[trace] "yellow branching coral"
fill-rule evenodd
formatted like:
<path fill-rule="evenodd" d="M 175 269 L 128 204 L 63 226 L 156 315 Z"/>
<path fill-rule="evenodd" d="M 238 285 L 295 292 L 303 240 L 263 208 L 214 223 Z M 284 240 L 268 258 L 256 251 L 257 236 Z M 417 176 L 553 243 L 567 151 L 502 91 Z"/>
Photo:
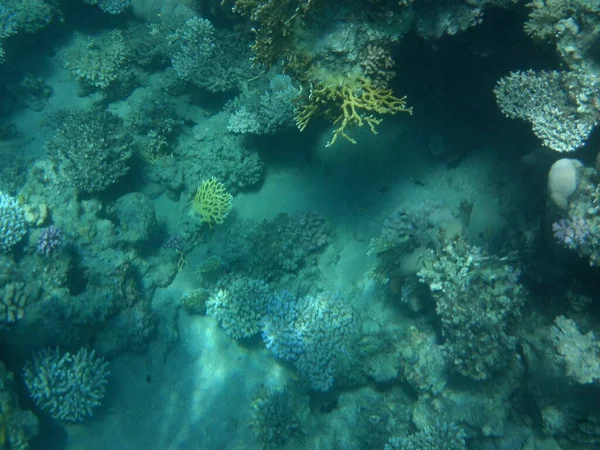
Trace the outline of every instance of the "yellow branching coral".
<path fill-rule="evenodd" d="M 192 211 L 199 215 L 202 222 L 207 223 L 212 227 L 215 224 L 222 224 L 232 209 L 232 195 L 228 193 L 223 183 L 219 182 L 216 178 L 213 177 L 207 180 L 204 180 L 198 188 L 196 193 L 192 201 Z"/>
<path fill-rule="evenodd" d="M 312 117 L 323 116 L 337 126 L 333 133 L 332 139 L 326 145 L 332 146 L 340 135 L 352 143 L 357 142 L 347 134 L 346 129 L 353 127 L 362 127 L 366 122 L 372 133 L 377 134 L 376 126 L 380 124 L 382 119 L 373 115 L 394 114 L 401 112 L 406 112 L 412 115 L 412 107 L 406 107 L 406 96 L 400 98 L 394 97 L 392 90 L 374 87 L 368 78 L 361 77 L 341 77 L 332 83 L 318 82 L 311 88 L 307 104 L 301 106 L 298 110 L 296 118 L 296 124 L 300 131 L 304 130 Z"/>

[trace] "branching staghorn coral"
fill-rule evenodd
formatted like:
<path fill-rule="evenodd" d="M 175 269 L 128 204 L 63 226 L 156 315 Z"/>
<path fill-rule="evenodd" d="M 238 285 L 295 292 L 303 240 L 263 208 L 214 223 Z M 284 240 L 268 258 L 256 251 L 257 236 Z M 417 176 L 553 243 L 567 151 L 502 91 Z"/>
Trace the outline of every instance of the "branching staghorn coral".
<path fill-rule="evenodd" d="M 600 118 L 600 111 L 588 107 L 587 100 L 593 98 L 594 84 L 600 84 L 591 80 L 587 83 L 585 74 L 573 72 L 541 71 L 537 72 L 531 70 L 524 72 L 518 71 L 500 79 L 494 89 L 498 106 L 507 117 L 522 119 L 531 123 L 534 134 L 539 137 L 546 146 L 558 152 L 567 152 L 575 150 L 583 145 Z"/>
<path fill-rule="evenodd" d="M 327 76 L 314 82 L 311 87 L 306 104 L 299 107 L 296 118 L 296 124 L 300 131 L 304 130 L 312 118 L 319 116 L 323 116 L 337 126 L 333 133 L 332 139 L 327 143 L 328 147 L 334 144 L 339 135 L 353 143 L 357 141 L 347 134 L 347 130 L 354 127 L 361 127 L 367 124 L 373 134 L 377 134 L 376 126 L 380 124 L 382 119 L 373 115 L 395 114 L 399 112 L 405 112 L 412 115 L 412 107 L 406 107 L 406 96 L 399 98 L 394 96 L 391 90 L 374 87 L 370 80 L 363 76 Z"/>
<path fill-rule="evenodd" d="M 356 328 L 353 311 L 340 296 L 327 293 L 320 294 L 315 297 L 308 296 L 297 299 L 285 292 L 273 297 L 268 306 L 264 320 L 262 334 L 266 347 L 278 357 L 292 362 L 303 376 L 309 381 L 312 388 L 318 391 L 328 391 L 333 386 L 343 360 L 349 356 L 356 334 Z"/>
<path fill-rule="evenodd" d="M 105 90 L 115 82 L 121 74 L 122 68 L 127 57 L 127 51 L 122 34 L 118 31 L 112 31 L 107 34 L 95 39 L 78 35 L 65 53 L 65 66 L 76 79 L 83 84 L 96 89 Z"/>
<path fill-rule="evenodd" d="M 584 145 L 592 130 L 600 119 L 600 63 L 597 51 L 597 43 L 600 38 L 600 3 L 586 0 L 533 0 L 527 6 L 531 8 L 529 18 L 524 27 L 525 32 L 537 41 L 554 44 L 558 55 L 566 69 L 560 72 L 554 71 L 519 71 L 502 78 L 494 89 L 499 107 L 505 115 L 524 119 L 532 123 L 534 133 L 549 147 L 560 152 L 573 151 Z"/>
<path fill-rule="evenodd" d="M 297 439 L 303 434 L 303 420 L 308 412 L 307 397 L 300 396 L 291 389 L 286 388 L 280 391 L 269 390 L 256 396 L 251 403 L 251 410 L 249 424 L 252 429 L 257 440 L 265 450 L 275 450 L 283 448 L 293 438 Z"/>
<path fill-rule="evenodd" d="M 228 335 L 236 339 L 247 338 L 259 333 L 261 329 L 261 321 L 265 314 L 270 295 L 268 284 L 260 280 L 244 277 L 240 277 L 225 285 L 224 289 L 219 290 L 211 295 L 206 303 L 207 314 L 217 319 Z"/>
<path fill-rule="evenodd" d="M 467 244 L 461 239 L 446 243 L 429 257 L 422 259 L 418 277 L 424 284 L 428 285 L 432 296 L 436 303 L 436 311 L 441 323 L 442 331 L 445 339 L 443 350 L 448 365 L 458 373 L 476 380 L 484 380 L 506 367 L 516 347 L 517 339 L 511 333 L 525 299 L 526 291 L 519 281 L 520 271 L 506 263 L 506 258 L 485 255 L 481 249 Z"/>
<path fill-rule="evenodd" d="M 98 112 L 94 110 L 67 112 L 61 117 L 62 123 L 46 144 L 51 158 L 56 162 L 68 180 L 79 190 L 85 192 L 98 192 L 117 182 L 129 169 L 129 160 L 132 153 L 131 138 L 125 131 L 122 119 L 108 111 Z"/>
<path fill-rule="evenodd" d="M 584 0 L 534 0 L 526 5 L 531 9 L 529 18 L 524 27 L 525 32 L 537 40 L 546 41 L 556 40 L 559 36 L 562 21 L 572 18 L 581 23 L 593 24 L 594 20 L 600 20 L 600 3 L 594 1 Z"/>
<path fill-rule="evenodd" d="M 402 449 L 405 450 L 436 450 L 440 449 L 449 450 L 463 450 L 467 449 L 465 440 L 466 434 L 464 430 L 453 423 L 447 423 L 436 421 L 434 425 L 426 427 L 418 432 L 403 438 L 395 437 L 390 439 L 384 447 L 384 450 Z"/>
<path fill-rule="evenodd" d="M 579 330 L 578 326 L 574 321 L 563 316 L 559 316 L 554 320 L 554 325 L 551 329 L 551 337 L 554 348 L 556 352 L 555 357 L 558 362 L 563 366 L 568 377 L 578 383 L 583 384 L 597 384 L 600 380 L 600 344 L 592 331 L 584 334 Z"/>
<path fill-rule="evenodd" d="M 108 363 L 101 358 L 95 357 L 95 352 L 82 349 L 74 354 L 68 352 L 62 353 L 57 349 L 51 350 L 45 349 L 35 355 L 33 359 L 27 362 L 23 370 L 23 376 L 27 389 L 38 407 L 54 419 L 70 422 L 81 422 L 87 416 L 92 416 L 92 409 L 100 404 L 105 394 L 106 379 L 109 373 L 107 369 Z"/>
<path fill-rule="evenodd" d="M 205 88 L 211 92 L 223 92 L 237 88 L 247 80 L 252 78 L 252 70 L 250 60 L 250 52 L 242 35 L 230 31 L 217 29 L 206 19 L 194 16 L 188 19 L 172 33 L 168 37 L 168 42 L 171 49 L 171 59 L 174 70 L 181 79 L 188 81 L 201 88 Z"/>
<path fill-rule="evenodd" d="M 265 77 L 259 81 L 251 88 L 244 89 L 241 95 L 232 102 L 231 106 L 233 110 L 227 127 L 229 131 L 240 134 L 273 134 L 287 127 L 294 126 L 294 117 L 296 101 L 302 90 L 294 85 L 290 77 L 286 75 L 276 75 L 269 79 Z"/>
<path fill-rule="evenodd" d="M 21 240 L 27 231 L 27 225 L 24 219 L 24 210 L 16 199 L 0 191 L 0 252 L 7 252 L 10 248 Z"/>
<path fill-rule="evenodd" d="M 130 0 L 83 0 L 83 2 L 92 5 L 98 5 L 101 10 L 109 14 L 116 15 L 121 13 L 127 9 L 130 5 Z"/>

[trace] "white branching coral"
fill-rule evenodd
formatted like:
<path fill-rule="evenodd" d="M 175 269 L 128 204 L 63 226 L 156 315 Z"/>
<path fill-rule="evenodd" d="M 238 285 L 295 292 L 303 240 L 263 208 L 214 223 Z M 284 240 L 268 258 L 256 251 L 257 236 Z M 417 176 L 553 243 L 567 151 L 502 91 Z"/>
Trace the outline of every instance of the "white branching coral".
<path fill-rule="evenodd" d="M 591 331 L 585 334 L 581 333 L 577 325 L 574 321 L 563 316 L 560 316 L 555 319 L 554 325 L 551 330 L 551 334 L 552 342 L 556 351 L 556 359 L 560 364 L 564 366 L 567 376 L 573 380 L 581 384 L 599 383 L 600 379 L 600 343 Z"/>
<path fill-rule="evenodd" d="M 127 49 L 122 34 L 118 31 L 113 31 L 95 38 L 77 35 L 65 52 L 65 66 L 77 80 L 87 86 L 102 90 L 106 89 L 116 81 L 122 73 L 122 68 L 127 56 Z"/>
<path fill-rule="evenodd" d="M 567 152 L 575 150 L 583 145 L 598 121 L 598 117 L 595 111 L 572 99 L 579 99 L 584 94 L 579 87 L 580 83 L 575 82 L 581 77 L 578 73 L 572 72 L 545 71 L 535 72 L 530 70 L 525 72 L 518 71 L 500 79 L 494 90 L 499 108 L 507 117 L 522 119 L 531 123 L 534 134 L 542 140 L 545 145 L 558 152 Z"/>

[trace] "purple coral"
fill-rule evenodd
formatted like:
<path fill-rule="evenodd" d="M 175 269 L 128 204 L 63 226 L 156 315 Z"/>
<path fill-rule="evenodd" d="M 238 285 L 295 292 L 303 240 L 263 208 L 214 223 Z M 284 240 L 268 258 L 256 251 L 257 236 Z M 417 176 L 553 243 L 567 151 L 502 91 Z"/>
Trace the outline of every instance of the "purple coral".
<path fill-rule="evenodd" d="M 312 389 L 319 391 L 327 391 L 333 386 L 335 374 L 338 368 L 337 360 L 344 356 L 350 347 L 355 331 L 354 314 L 342 297 L 322 292 L 316 297 L 308 296 L 297 299 L 287 291 L 274 297 L 267 307 L 266 314 L 262 321 L 262 335 L 265 346 L 280 358 L 293 362 L 296 367 L 310 382 Z"/>
<path fill-rule="evenodd" d="M 51 224 L 49 227 L 42 229 L 41 233 L 38 239 L 37 246 L 37 252 L 45 256 L 48 256 L 55 252 L 62 244 L 63 240 L 62 239 L 63 235 L 62 230 L 57 227 Z"/>
<path fill-rule="evenodd" d="M 587 243 L 591 232 L 589 225 L 583 217 L 575 217 L 573 218 L 564 218 L 552 224 L 552 229 L 555 239 L 564 246 L 570 249 L 575 250 L 581 247 Z"/>
<path fill-rule="evenodd" d="M 273 352 L 277 357 L 289 361 L 296 361 L 299 357 L 303 350 L 302 334 L 300 330 L 295 329 L 294 326 L 299 314 L 299 306 L 296 298 L 290 292 L 286 291 L 274 296 L 267 306 L 266 314 L 261 323 L 262 328 L 262 335 L 266 348 Z"/>

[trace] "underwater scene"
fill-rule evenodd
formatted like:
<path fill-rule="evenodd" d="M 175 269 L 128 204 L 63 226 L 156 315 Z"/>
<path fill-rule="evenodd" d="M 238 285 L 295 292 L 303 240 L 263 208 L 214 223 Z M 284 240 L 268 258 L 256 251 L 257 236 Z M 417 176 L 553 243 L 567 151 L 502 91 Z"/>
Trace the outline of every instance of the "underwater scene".
<path fill-rule="evenodd" d="M 0 0 L 0 450 L 583 450 L 600 449 L 600 132 L 600 0 L 80 0 Z"/>

